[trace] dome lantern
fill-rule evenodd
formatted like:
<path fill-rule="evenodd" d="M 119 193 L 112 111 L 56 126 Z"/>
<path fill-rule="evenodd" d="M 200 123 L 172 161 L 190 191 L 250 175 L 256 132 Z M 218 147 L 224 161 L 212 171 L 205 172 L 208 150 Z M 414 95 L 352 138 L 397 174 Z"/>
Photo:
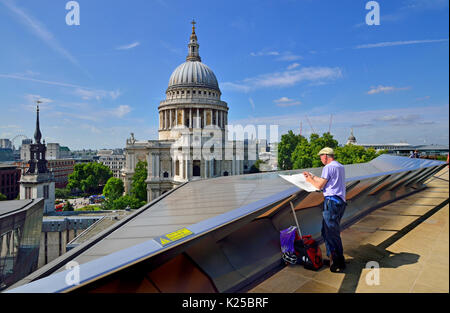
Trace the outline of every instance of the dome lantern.
<path fill-rule="evenodd" d="M 199 55 L 199 45 L 197 42 L 197 37 L 195 31 L 195 26 L 196 22 L 194 20 L 190 23 L 193 25 L 192 28 L 192 33 L 190 37 L 190 41 L 188 45 L 188 56 L 186 57 L 186 61 L 196 61 L 201 62 L 201 59 Z"/>

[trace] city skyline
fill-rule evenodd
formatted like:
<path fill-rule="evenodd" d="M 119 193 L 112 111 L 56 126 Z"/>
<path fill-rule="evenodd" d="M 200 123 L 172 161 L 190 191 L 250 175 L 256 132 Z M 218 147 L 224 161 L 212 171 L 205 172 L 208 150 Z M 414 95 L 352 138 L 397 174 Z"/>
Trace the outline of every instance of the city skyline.
<path fill-rule="evenodd" d="M 409 0 L 396 2 L 380 1 L 381 25 L 368 26 L 365 22 L 367 1 L 343 1 L 339 3 L 303 1 L 254 1 L 238 2 L 225 2 L 137 1 L 133 3 L 98 1 L 80 1 L 80 26 L 66 24 L 66 1 L 41 0 L 31 3 L 9 0 L 0 0 L 0 36 L 4 39 L 0 56 L 0 109 L 0 138 L 11 138 L 22 133 L 31 138 L 34 131 L 35 101 L 40 98 L 42 136 L 48 142 L 57 142 L 74 150 L 86 149 L 123 148 L 131 132 L 139 140 L 158 139 L 158 105 L 164 98 L 170 75 L 175 68 L 185 60 L 192 18 L 195 19 L 202 60 L 216 73 L 224 102 L 229 103 L 229 124 L 279 124 L 279 136 L 291 130 L 298 134 L 301 122 L 303 135 L 309 136 L 312 127 L 320 134 L 328 131 L 331 117 L 331 134 L 344 145 L 353 127 L 357 143 L 389 143 L 405 141 L 411 144 L 448 144 L 448 1 Z"/>

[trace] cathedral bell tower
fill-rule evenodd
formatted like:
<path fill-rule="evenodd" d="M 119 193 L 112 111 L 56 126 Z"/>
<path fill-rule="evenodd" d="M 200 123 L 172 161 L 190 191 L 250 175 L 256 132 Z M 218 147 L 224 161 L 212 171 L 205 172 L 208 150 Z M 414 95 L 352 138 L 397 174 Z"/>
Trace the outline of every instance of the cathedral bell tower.
<path fill-rule="evenodd" d="M 20 200 L 31 199 L 44 198 L 44 213 L 54 212 L 55 192 L 55 185 L 53 173 L 48 170 L 47 165 L 47 160 L 45 159 L 46 149 L 45 142 L 41 143 L 42 136 L 39 123 L 39 104 L 43 102 L 37 100 L 37 112 L 36 127 L 34 135 L 35 143 L 30 145 L 30 159 L 28 162 L 29 167 L 21 177 L 20 184 Z"/>

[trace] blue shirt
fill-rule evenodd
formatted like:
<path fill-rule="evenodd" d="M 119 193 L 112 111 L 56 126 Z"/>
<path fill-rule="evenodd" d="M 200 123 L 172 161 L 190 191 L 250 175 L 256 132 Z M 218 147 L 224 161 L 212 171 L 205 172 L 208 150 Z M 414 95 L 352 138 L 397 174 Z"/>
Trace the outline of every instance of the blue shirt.
<path fill-rule="evenodd" d="M 323 170 L 321 177 L 328 181 L 324 187 L 323 192 L 324 196 L 339 196 L 346 203 L 346 193 L 345 174 L 345 170 L 343 165 L 336 161 L 332 161 L 332 162 L 326 165 Z"/>

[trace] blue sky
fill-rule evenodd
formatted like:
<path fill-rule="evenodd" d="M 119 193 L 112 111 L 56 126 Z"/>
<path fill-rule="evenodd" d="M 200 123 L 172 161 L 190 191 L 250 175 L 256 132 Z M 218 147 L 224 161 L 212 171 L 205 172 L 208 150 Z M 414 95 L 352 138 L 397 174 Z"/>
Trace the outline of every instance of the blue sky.
<path fill-rule="evenodd" d="M 229 124 L 278 124 L 280 135 L 291 129 L 298 133 L 301 122 L 303 135 L 309 135 L 313 129 L 320 133 L 328 131 L 331 117 L 331 132 L 340 143 L 345 143 L 352 127 L 359 143 L 388 143 L 405 141 L 414 144 L 448 144 L 449 120 L 449 16 L 448 0 L 379 0 L 381 25 L 368 26 L 365 22 L 367 1 L 351 0 L 334 1 L 304 0 L 179 1 L 159 0 L 80 0 L 80 26 L 67 26 L 66 0 L 0 0 L 0 138 L 11 138 L 21 133 L 31 138 L 34 132 L 35 110 L 33 102 L 38 97 L 45 101 L 41 106 L 41 130 L 47 142 L 58 142 L 72 149 L 124 147 L 126 139 L 132 131 L 138 140 L 157 139 L 158 118 L 157 107 L 164 98 L 170 75 L 177 66 L 185 61 L 192 17 L 197 21 L 197 32 L 202 60 L 216 73 L 223 99 L 229 106 Z"/>

